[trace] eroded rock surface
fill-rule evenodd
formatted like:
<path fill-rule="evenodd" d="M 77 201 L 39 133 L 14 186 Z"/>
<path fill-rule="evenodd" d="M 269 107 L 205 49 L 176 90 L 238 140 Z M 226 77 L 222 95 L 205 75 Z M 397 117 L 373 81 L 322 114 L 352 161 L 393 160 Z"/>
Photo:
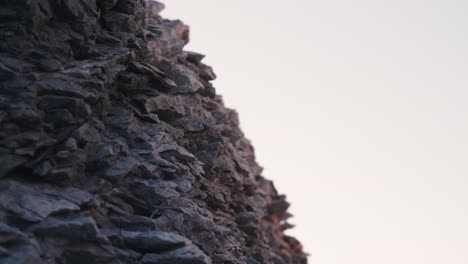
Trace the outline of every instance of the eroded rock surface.
<path fill-rule="evenodd" d="M 202 63 L 203 55 L 182 50 L 189 39 L 189 28 L 181 22 L 163 19 L 158 13 L 164 8 L 161 3 L 136 0 L 5 0 L 0 7 L 0 263 L 88 263 L 148 263 L 194 264 L 223 263 L 307 263 L 299 242 L 282 232 L 289 227 L 286 198 L 278 194 L 272 183 L 261 176 L 261 168 L 256 164 L 252 146 L 240 131 L 237 113 L 225 108 L 210 81 L 216 78 L 212 68 Z"/>

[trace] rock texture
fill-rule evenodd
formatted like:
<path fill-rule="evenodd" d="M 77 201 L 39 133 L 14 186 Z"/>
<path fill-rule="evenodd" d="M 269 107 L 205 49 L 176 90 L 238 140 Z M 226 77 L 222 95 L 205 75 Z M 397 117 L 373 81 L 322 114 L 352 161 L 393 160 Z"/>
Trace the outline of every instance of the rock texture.
<path fill-rule="evenodd" d="M 286 222 L 288 204 L 283 196 L 278 194 L 272 183 L 261 176 L 261 169 L 255 161 L 253 149 L 240 130 L 237 113 L 225 108 L 210 81 L 216 77 L 211 68 L 201 62 L 203 55 L 182 50 L 189 39 L 189 28 L 181 22 L 162 19 L 158 13 L 164 8 L 161 3 L 133 0 L 3 0 L 0 8 L 0 264 L 83 263 L 205 264 L 212 263 L 307 263 L 299 242 L 282 232 L 291 226 Z"/>

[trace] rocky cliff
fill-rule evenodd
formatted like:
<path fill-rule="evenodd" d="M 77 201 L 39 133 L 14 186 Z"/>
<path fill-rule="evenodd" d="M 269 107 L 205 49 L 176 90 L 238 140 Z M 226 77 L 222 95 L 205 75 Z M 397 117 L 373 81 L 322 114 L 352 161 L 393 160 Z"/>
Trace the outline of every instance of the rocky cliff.
<path fill-rule="evenodd" d="M 307 263 L 299 242 L 283 233 L 290 226 L 286 221 L 289 216 L 284 195 L 278 194 L 272 183 L 261 176 L 261 168 L 256 164 L 252 146 L 240 130 L 236 112 L 226 108 L 210 82 L 216 77 L 211 68 L 202 63 L 203 55 L 182 50 L 189 40 L 189 28 L 181 22 L 163 19 L 158 13 L 164 8 L 161 3 L 136 0 L 2 0 L 0 9 L 0 264 L 133 263 L 186 264 L 229 263 Z"/>

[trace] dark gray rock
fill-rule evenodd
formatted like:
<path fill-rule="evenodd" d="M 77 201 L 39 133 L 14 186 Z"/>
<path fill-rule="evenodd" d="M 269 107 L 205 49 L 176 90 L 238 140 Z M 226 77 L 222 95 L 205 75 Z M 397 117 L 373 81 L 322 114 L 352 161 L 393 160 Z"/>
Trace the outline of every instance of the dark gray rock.
<path fill-rule="evenodd" d="M 8 173 L 27 161 L 27 159 L 26 158 L 19 155 L 12 154 L 8 153 L 1 153 L 0 151 L 0 178 L 1 178 L 7 175 L 7 173 Z"/>
<path fill-rule="evenodd" d="M 63 252 L 60 258 L 61 262 L 60 263 L 80 264 L 84 263 L 89 264 L 107 264 L 122 263 L 117 256 L 118 253 L 114 250 L 104 247 L 97 247 L 92 244 L 83 244 L 79 246 L 74 245 L 69 247 L 64 248 Z"/>
<path fill-rule="evenodd" d="M 81 99 L 61 96 L 55 96 L 51 95 L 49 96 L 42 96 L 39 101 L 38 107 L 43 110 L 47 111 L 61 109 L 65 109 L 69 111 L 74 117 L 86 118 L 91 114 L 91 110 L 90 106 Z"/>
<path fill-rule="evenodd" d="M 0 64 L 4 65 L 7 68 L 14 72 L 24 73 L 32 71 L 34 69 L 34 65 L 30 63 L 15 58 L 3 57 L 1 58 L 0 59 Z"/>
<path fill-rule="evenodd" d="M 108 158 L 111 158 L 116 156 L 116 152 L 114 151 L 114 147 L 111 145 L 104 145 L 106 146 L 102 146 L 97 152 L 95 158 L 96 160 L 100 160 Z"/>
<path fill-rule="evenodd" d="M 177 186 L 177 184 L 168 181 L 160 180 L 150 180 L 146 181 L 136 181 L 130 184 L 130 189 L 134 195 L 145 201 L 149 204 L 154 204 L 158 205 L 163 201 L 167 199 L 179 197 L 179 193 L 175 189 Z"/>
<path fill-rule="evenodd" d="M 187 59 L 188 61 L 193 63 L 197 65 L 200 63 L 205 56 L 205 55 L 195 52 L 189 51 L 187 52 L 186 53 Z"/>
<path fill-rule="evenodd" d="M 90 123 L 86 123 L 76 129 L 73 135 L 78 141 L 83 143 L 87 142 L 94 143 L 99 142 L 101 138 L 97 128 L 95 127 Z"/>
<path fill-rule="evenodd" d="M 58 60 L 47 54 L 38 52 L 34 52 L 31 56 L 31 61 L 39 70 L 47 72 L 56 72 L 62 69 L 62 63 Z"/>
<path fill-rule="evenodd" d="M 167 74 L 160 70 L 156 67 L 150 64 L 144 63 L 133 62 L 131 65 L 131 69 L 138 73 L 148 74 L 168 88 L 173 88 L 177 85 L 176 84 Z"/>
<path fill-rule="evenodd" d="M 46 262 L 40 258 L 40 250 L 39 246 L 29 242 L 26 240 L 25 240 L 14 243 L 13 247 L 9 250 L 8 254 L 0 257 L 0 263 L 5 264 L 45 264 Z"/>
<path fill-rule="evenodd" d="M 95 222 L 92 217 L 83 216 L 85 217 L 77 217 L 60 219 L 56 218 L 49 218 L 40 223 L 33 225 L 30 229 L 31 232 L 37 235 L 47 237 L 53 237 L 62 238 L 74 241 L 91 240 L 95 240 L 98 234 L 98 230 Z"/>
<path fill-rule="evenodd" d="M 199 67 L 200 77 L 208 81 L 215 80 L 217 76 L 216 75 L 213 70 L 212 67 L 208 66 L 204 64 L 200 64 Z"/>
<path fill-rule="evenodd" d="M 32 108 L 28 107 L 20 108 L 22 107 L 18 108 L 13 108 L 8 111 L 8 114 L 10 121 L 15 122 L 19 122 L 21 126 L 29 128 L 34 128 L 38 126 L 36 125 L 39 125 L 41 121 L 41 117 L 39 113 L 35 112 Z"/>
<path fill-rule="evenodd" d="M 16 228 L 0 222 L 0 244 L 6 244 L 18 239 L 20 240 L 24 239 L 28 236 L 27 235 L 23 233 L 18 229 Z"/>
<path fill-rule="evenodd" d="M 130 248 L 137 251 L 142 252 L 161 252 L 165 251 L 179 248 L 191 244 L 191 241 L 186 238 L 176 234 L 172 233 L 165 232 L 159 231 L 135 232 L 129 231 L 122 231 L 121 235 L 125 245 Z"/>
<path fill-rule="evenodd" d="M 95 102 L 97 99 L 96 95 L 85 90 L 81 86 L 76 83 L 69 81 L 71 80 L 67 80 L 56 78 L 54 79 L 49 79 L 37 82 L 36 84 L 38 88 L 38 94 L 48 94 L 62 96 L 67 96 L 80 98 L 85 99 L 90 102 Z"/>
<path fill-rule="evenodd" d="M 212 264 L 211 260 L 197 247 L 192 244 L 187 246 L 160 254 L 145 254 L 141 261 L 142 264 Z"/>
<path fill-rule="evenodd" d="M 192 182 L 186 179 L 180 179 L 180 178 L 176 180 L 177 188 L 178 191 L 185 193 L 189 192 L 192 188 Z"/>
<path fill-rule="evenodd" d="M 175 77 L 175 82 L 177 86 L 174 90 L 175 93 L 193 93 L 198 91 L 199 90 L 204 88 L 203 84 L 197 78 L 195 73 L 188 68 L 186 67 L 178 66 L 174 72 Z"/>
<path fill-rule="evenodd" d="M 60 126 L 65 126 L 77 123 L 75 119 L 69 110 L 65 109 L 54 109 L 46 111 L 46 118 L 45 118 L 47 122 L 51 122 L 56 124 Z"/>
<path fill-rule="evenodd" d="M 13 77 L 14 75 L 14 71 L 9 68 L 3 64 L 1 62 L 0 64 L 0 80 L 3 81 L 7 80 Z"/>
<path fill-rule="evenodd" d="M 199 132 L 204 130 L 204 125 L 202 121 L 196 118 L 192 118 L 188 117 L 189 118 L 184 118 L 178 122 L 182 122 L 181 123 L 184 129 L 189 132 Z"/>
<path fill-rule="evenodd" d="M 15 18 L 17 14 L 15 10 L 14 9 L 6 8 L 0 8 L 0 19 L 3 21 L 7 21 Z"/>
<path fill-rule="evenodd" d="M 131 171 L 138 166 L 138 161 L 131 157 L 125 157 L 118 160 L 109 168 L 105 170 L 103 176 L 111 180 L 117 180 L 125 176 Z"/>
<path fill-rule="evenodd" d="M 262 168 L 256 163 L 253 148 L 240 129 L 236 112 L 226 108 L 211 81 L 217 77 L 211 68 L 202 62 L 204 55 L 183 50 L 189 39 L 189 27 L 180 21 L 165 19 L 158 14 L 165 6 L 159 2 L 142 0 L 38 0 L 34 1 L 3 1 L 0 10 L 0 146 L 0 263 L 49 264 L 180 263 L 286 263 L 303 264 L 308 262 L 299 242 L 283 233 L 290 226 L 287 201 L 262 174 Z"/>
<path fill-rule="evenodd" d="M 0 207 L 12 213 L 25 220 L 34 222 L 42 220 L 52 214 L 62 213 L 74 211 L 78 211 L 82 203 L 89 201 L 88 197 L 81 190 L 74 194 L 73 193 L 59 192 L 55 191 L 44 186 L 39 187 L 39 190 L 34 189 L 14 181 L 5 181 L 0 183 Z M 76 200 L 69 199 L 75 196 Z"/>
<path fill-rule="evenodd" d="M 155 227 L 155 221 L 150 218 L 142 216 L 136 215 L 114 215 L 110 217 L 110 218 L 113 224 L 117 226 L 119 228 L 123 230 L 132 231 L 150 231 L 154 229 Z"/>

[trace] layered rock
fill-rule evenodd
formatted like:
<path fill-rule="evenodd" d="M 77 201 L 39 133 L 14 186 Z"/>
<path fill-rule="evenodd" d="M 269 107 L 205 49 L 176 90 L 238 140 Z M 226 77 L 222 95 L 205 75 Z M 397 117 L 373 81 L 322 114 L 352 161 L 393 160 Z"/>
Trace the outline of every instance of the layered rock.
<path fill-rule="evenodd" d="M 203 55 L 182 50 L 189 39 L 189 28 L 181 22 L 161 18 L 162 3 L 136 0 L 6 0 L 0 9 L 0 263 L 171 263 L 175 264 L 192 263 L 307 263 L 299 242 L 282 232 L 289 227 L 286 198 L 278 194 L 272 183 L 261 176 L 261 169 L 256 163 L 252 146 L 240 130 L 236 112 L 226 108 L 210 82 L 216 77 L 211 68 L 202 63 Z"/>

